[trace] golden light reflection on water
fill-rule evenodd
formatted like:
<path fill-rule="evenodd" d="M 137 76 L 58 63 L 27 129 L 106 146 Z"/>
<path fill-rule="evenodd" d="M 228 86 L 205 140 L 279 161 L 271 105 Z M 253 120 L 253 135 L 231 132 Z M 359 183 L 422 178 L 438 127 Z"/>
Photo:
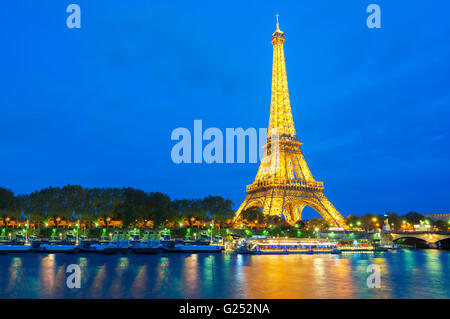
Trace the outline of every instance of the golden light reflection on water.
<path fill-rule="evenodd" d="M 147 288 L 147 276 L 148 278 L 147 269 L 147 264 L 143 264 L 145 265 L 137 267 L 138 271 L 137 274 L 130 289 L 130 293 L 132 298 L 139 298 L 143 295 L 144 295 Z"/>
<path fill-rule="evenodd" d="M 183 284 L 185 291 L 186 296 L 192 295 L 198 290 L 199 286 L 199 267 L 200 267 L 198 259 L 198 254 L 193 254 L 188 256 L 184 259 L 183 270 Z"/>
<path fill-rule="evenodd" d="M 14 257 L 16 258 L 12 258 L 11 263 L 8 270 L 9 276 L 8 284 L 7 286 L 6 293 L 14 293 L 15 288 L 20 286 L 22 283 L 23 274 L 22 271 L 22 259 L 18 257 Z"/>
<path fill-rule="evenodd" d="M 49 254 L 41 259 L 39 279 L 40 279 L 39 288 L 40 298 L 50 298 L 54 296 L 56 279 L 55 276 L 56 271 L 55 254 Z"/>
<path fill-rule="evenodd" d="M 103 286 L 106 280 L 106 265 L 104 264 L 101 266 L 97 267 L 96 275 L 95 276 L 92 284 L 90 288 L 90 294 L 92 298 L 100 298 L 102 297 L 105 290 Z"/>
<path fill-rule="evenodd" d="M 127 269 L 128 269 L 129 263 L 129 259 L 126 257 L 120 257 L 118 260 L 117 265 L 115 269 L 115 273 L 113 277 L 111 278 L 112 280 L 111 286 L 109 290 L 110 290 L 111 295 L 115 298 L 125 298 L 129 296 L 124 296 L 124 287 L 123 276 Z"/>
<path fill-rule="evenodd" d="M 169 266 L 170 266 L 170 259 L 166 257 L 161 257 L 159 261 L 159 263 L 156 269 L 156 281 L 154 287 L 148 289 L 152 289 L 152 294 L 157 294 L 162 290 L 163 286 L 167 286 L 169 284 L 170 274 L 171 274 Z"/>
<path fill-rule="evenodd" d="M 241 267 L 240 281 L 244 284 L 245 298 L 286 298 L 290 299 L 303 298 L 357 298 L 356 287 L 360 287 L 365 285 L 365 280 L 369 274 L 365 272 L 366 266 L 362 267 L 363 272 L 356 276 L 352 267 L 351 260 L 328 255 L 268 255 L 264 256 L 251 256 L 251 264 Z M 384 260 L 375 262 L 385 270 L 383 266 Z M 385 292 L 379 291 L 381 297 L 386 297 Z M 355 282 L 357 280 L 362 282 Z"/>
<path fill-rule="evenodd" d="M 328 277 L 333 277 L 335 286 L 329 288 L 327 294 L 334 294 L 336 298 L 355 298 L 355 286 L 353 282 L 352 269 L 352 265 L 348 259 L 341 259 L 335 258 L 333 262 L 327 258 L 324 268 L 328 270 L 325 275 L 326 278 L 323 282 L 323 286 L 328 286 Z M 347 283 L 349 284 L 342 284 Z"/>

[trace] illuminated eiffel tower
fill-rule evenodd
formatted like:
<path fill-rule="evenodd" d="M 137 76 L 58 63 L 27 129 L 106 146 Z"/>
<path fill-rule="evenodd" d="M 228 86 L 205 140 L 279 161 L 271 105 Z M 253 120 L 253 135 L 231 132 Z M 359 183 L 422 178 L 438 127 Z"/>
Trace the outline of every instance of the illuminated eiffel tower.
<path fill-rule="evenodd" d="M 284 33 L 280 30 L 277 16 L 277 27 L 272 36 L 273 57 L 271 105 L 267 142 L 264 146 L 264 154 L 254 182 L 247 186 L 247 196 L 237 211 L 233 221 L 237 221 L 241 212 L 245 209 L 255 206 L 261 207 L 264 215 L 284 216 L 286 221 L 291 224 L 301 219 L 301 214 L 304 207 L 309 206 L 318 212 L 329 225 L 336 227 L 347 227 L 342 216 L 325 196 L 323 192 L 323 183 L 315 181 L 309 169 L 301 150 L 302 143 L 298 141 L 294 125 L 289 96 L 283 45 L 285 38 Z"/>

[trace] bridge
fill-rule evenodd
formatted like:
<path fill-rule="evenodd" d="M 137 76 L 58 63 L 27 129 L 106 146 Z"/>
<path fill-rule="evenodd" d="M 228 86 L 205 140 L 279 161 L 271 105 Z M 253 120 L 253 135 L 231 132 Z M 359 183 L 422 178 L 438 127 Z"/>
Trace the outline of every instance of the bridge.
<path fill-rule="evenodd" d="M 416 232 L 400 232 L 392 231 L 387 233 L 389 234 L 393 241 L 396 241 L 403 238 L 412 238 L 421 240 L 425 243 L 431 247 L 435 247 L 441 241 L 450 239 L 450 232 L 432 232 L 428 231 Z"/>
<path fill-rule="evenodd" d="M 381 240 L 381 242 L 388 244 L 403 238 L 407 238 L 416 239 L 420 241 L 431 248 L 441 246 L 445 240 L 446 242 L 446 246 L 450 246 L 450 232 L 442 232 L 420 231 L 413 232 L 403 231 L 374 231 L 370 232 L 364 231 L 365 232 L 357 231 L 340 231 L 332 230 L 330 231 L 320 231 L 317 235 L 318 238 L 338 239 L 362 239 Z"/>

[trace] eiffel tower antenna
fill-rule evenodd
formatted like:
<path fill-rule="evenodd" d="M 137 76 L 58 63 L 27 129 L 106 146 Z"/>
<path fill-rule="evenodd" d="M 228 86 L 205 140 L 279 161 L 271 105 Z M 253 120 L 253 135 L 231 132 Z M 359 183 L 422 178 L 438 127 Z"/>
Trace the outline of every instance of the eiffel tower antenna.
<path fill-rule="evenodd" d="M 278 14 L 276 14 L 277 20 L 276 30 L 272 35 L 273 55 L 271 101 L 267 143 L 263 146 L 264 154 L 257 173 L 254 182 L 247 186 L 247 196 L 236 213 L 233 222 L 238 221 L 242 211 L 251 207 L 261 207 L 264 215 L 284 217 L 288 223 L 294 224 L 301 219 L 302 210 L 306 206 L 310 206 L 320 214 L 330 226 L 348 228 L 342 216 L 325 196 L 323 183 L 315 181 L 309 169 L 301 149 L 302 143 L 298 140 L 293 120 L 288 88 L 284 51 L 285 33 L 279 29 Z"/>

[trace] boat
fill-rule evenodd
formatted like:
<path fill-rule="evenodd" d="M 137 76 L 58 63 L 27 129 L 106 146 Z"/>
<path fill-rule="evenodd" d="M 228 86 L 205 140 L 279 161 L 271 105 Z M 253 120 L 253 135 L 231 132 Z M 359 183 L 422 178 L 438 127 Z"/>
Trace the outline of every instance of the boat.
<path fill-rule="evenodd" d="M 143 235 L 143 239 L 140 239 L 140 236 L 136 234 L 132 234 L 129 243 L 129 249 L 133 252 L 137 254 L 154 254 L 160 252 L 161 240 L 157 239 L 157 235 L 153 232 L 147 232 Z"/>
<path fill-rule="evenodd" d="M 31 249 L 31 245 L 23 243 L 9 243 L 7 244 L 0 244 L 0 254 L 13 253 L 26 253 L 30 251 Z"/>
<path fill-rule="evenodd" d="M 233 233 L 229 235 L 235 240 L 238 240 L 244 238 L 244 236 L 239 234 Z"/>
<path fill-rule="evenodd" d="M 223 245 L 213 244 L 206 242 L 180 242 L 173 241 L 169 242 L 165 242 L 161 245 L 164 252 L 177 253 L 211 253 L 222 252 L 223 248 Z"/>
<path fill-rule="evenodd" d="M 354 239 L 353 243 L 348 243 L 338 244 L 338 249 L 342 251 L 343 252 L 380 252 L 387 251 L 393 247 L 393 246 L 388 247 L 385 245 L 380 245 L 376 243 L 362 242 L 358 242 Z"/>
<path fill-rule="evenodd" d="M 159 240 L 151 239 L 148 239 L 140 241 L 137 243 L 133 243 L 130 247 L 132 251 L 133 252 L 137 254 L 155 254 L 159 252 L 160 248 L 160 242 Z"/>
<path fill-rule="evenodd" d="M 91 252 L 106 254 L 126 253 L 128 252 L 129 244 L 128 240 L 121 240 L 117 239 L 119 240 L 113 240 L 109 242 L 105 243 L 94 243 L 89 246 Z"/>
<path fill-rule="evenodd" d="M 384 252 L 389 250 L 388 248 L 384 247 L 377 246 L 361 247 L 346 246 L 342 246 L 338 248 L 343 252 Z"/>
<path fill-rule="evenodd" d="M 113 236 L 111 240 L 106 242 L 97 242 L 91 243 L 88 247 L 89 252 L 92 252 L 106 254 L 128 253 L 129 248 L 130 244 L 130 241 L 127 236 L 123 231 L 116 231 Z"/>
<path fill-rule="evenodd" d="M 34 252 L 55 253 L 74 253 L 78 251 L 78 246 L 70 243 L 62 242 L 57 242 L 51 243 L 53 242 L 39 241 L 33 241 L 31 245 L 31 251 Z"/>
<path fill-rule="evenodd" d="M 336 242 L 309 241 L 305 241 L 292 239 L 253 239 L 251 240 L 243 240 L 235 251 L 240 254 L 254 254 L 258 255 L 267 254 L 309 254 L 326 253 L 337 254 L 341 253 L 341 250 L 337 248 Z"/>
<path fill-rule="evenodd" d="M 85 239 L 81 240 L 78 246 L 80 254 L 81 253 L 92 253 L 96 252 L 96 251 L 95 247 L 92 247 L 93 244 L 97 244 L 99 242 L 97 241 L 92 241 Z"/>

